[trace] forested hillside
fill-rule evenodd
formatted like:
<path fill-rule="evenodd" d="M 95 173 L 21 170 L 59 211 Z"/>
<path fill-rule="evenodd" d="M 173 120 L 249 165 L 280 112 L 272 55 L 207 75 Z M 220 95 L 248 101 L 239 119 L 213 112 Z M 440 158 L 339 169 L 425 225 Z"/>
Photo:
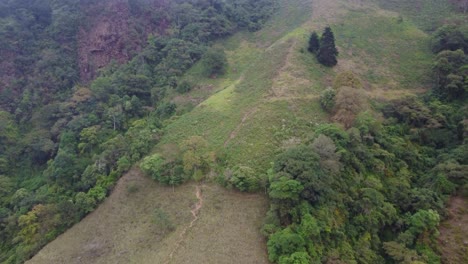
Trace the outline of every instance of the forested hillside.
<path fill-rule="evenodd" d="M 169 100 L 170 95 L 189 91 L 194 84 L 179 81 L 179 77 L 200 59 L 206 60 L 206 74 L 212 76 L 222 73 L 226 65 L 223 52 L 209 49 L 212 42 L 241 30 L 257 31 L 271 15 L 276 6 L 273 1 L 139 1 L 109 0 L 105 1 L 1 0 L 0 5 L 0 80 L 1 125 L 0 130 L 0 184 L 1 262 L 14 263 L 24 261 L 49 241 L 78 221 L 104 199 L 122 173 L 149 151 L 161 135 L 162 121 L 177 112 L 176 105 Z"/>
<path fill-rule="evenodd" d="M 462 263 L 468 260 L 463 230 L 454 226 L 467 224 L 466 210 L 457 209 L 468 196 L 468 103 L 468 18 L 465 1 L 439 0 L 175 0 L 0 0 L 0 263 L 23 263 L 57 237 L 30 262 L 103 263 L 235 263 L 355 263 Z M 259 218 L 267 211 L 263 224 Z"/>

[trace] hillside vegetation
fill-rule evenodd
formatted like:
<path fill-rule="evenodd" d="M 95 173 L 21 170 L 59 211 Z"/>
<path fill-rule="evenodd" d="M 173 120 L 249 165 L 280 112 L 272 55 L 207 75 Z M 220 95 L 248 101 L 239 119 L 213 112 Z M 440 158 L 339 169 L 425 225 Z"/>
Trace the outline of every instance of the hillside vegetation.
<path fill-rule="evenodd" d="M 463 263 L 463 249 L 449 243 L 438 246 L 439 225 L 447 215 L 446 206 L 453 194 L 465 200 L 467 193 L 467 45 L 466 14 L 447 0 L 400 1 L 354 0 L 202 1 L 186 2 L 137 1 L 127 7 L 140 18 L 132 20 L 139 35 L 152 30 L 145 45 L 141 45 L 126 63 L 117 60 L 95 73 L 97 78 L 88 84 L 84 81 L 38 105 L 27 103 L 39 96 L 32 87 L 21 91 L 21 101 L 2 112 L 4 149 L 1 188 L 2 262 L 23 262 L 42 246 L 81 218 L 85 218 L 39 252 L 29 263 L 67 262 L 120 263 L 363 263 Z M 308 49 L 308 40 L 313 31 L 321 34 L 328 25 L 333 33 L 339 55 L 336 67 L 324 67 Z M 454 237 L 453 220 L 443 225 L 441 239 Z M 141 19 L 151 17 L 155 28 L 145 26 Z M 22 166 L 10 166 L 8 161 L 21 161 Z M 52 126 L 52 134 L 43 130 Z M 169 10 L 166 17 L 159 12 Z M 150 183 L 148 177 L 160 183 Z"/>
<path fill-rule="evenodd" d="M 110 197 L 98 208 L 79 223 L 41 250 L 29 263 L 190 263 L 268 263 L 264 239 L 258 231 L 261 227 L 267 204 L 265 197 L 255 194 L 246 195 L 228 191 L 217 185 L 211 184 L 200 185 L 202 202 L 197 221 L 189 228 L 193 218 L 191 213 L 198 201 L 196 195 L 197 184 L 191 183 L 173 189 L 164 187 L 145 177 L 137 170 L 132 170 L 121 178 Z"/>
<path fill-rule="evenodd" d="M 64 1 L 42 0 L 2 1 L 0 17 L 1 93 L 0 184 L 0 261 L 8 263 L 25 262 L 43 246 L 92 211 L 110 193 L 119 177 L 146 154 L 161 137 L 165 121 L 177 112 L 177 106 L 170 99 L 173 94 L 183 94 L 190 90 L 194 84 L 181 82 L 181 76 L 199 60 L 205 65 L 203 72 L 210 75 L 222 73 L 225 66 L 225 53 L 210 48 L 213 42 L 241 31 L 255 31 L 260 29 L 276 8 L 275 1 L 248 1 L 238 0 L 227 3 L 202 1 L 123 1 L 117 0 L 95 1 Z M 187 110 L 179 109 L 180 114 Z"/>

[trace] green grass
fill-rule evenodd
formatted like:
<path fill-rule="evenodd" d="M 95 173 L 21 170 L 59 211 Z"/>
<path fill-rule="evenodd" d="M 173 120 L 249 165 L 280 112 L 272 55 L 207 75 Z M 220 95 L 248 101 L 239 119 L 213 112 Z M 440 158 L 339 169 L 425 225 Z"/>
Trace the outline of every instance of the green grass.
<path fill-rule="evenodd" d="M 463 17 L 461 14 L 456 14 L 454 7 L 450 4 L 448 0 L 414 0 L 410 1 L 406 0 L 377 0 L 380 6 L 385 9 L 400 13 L 406 18 L 411 20 L 422 30 L 430 32 L 435 30 L 440 26 L 449 20 L 454 19 L 459 19 Z"/>
<path fill-rule="evenodd" d="M 191 136 L 202 136 L 208 141 L 210 149 L 220 153 L 227 153 L 228 166 L 242 165 L 251 167 L 259 173 L 264 173 L 282 146 L 292 138 L 303 140 L 311 133 L 313 125 L 317 123 L 326 122 L 327 116 L 319 107 L 318 98 L 321 91 L 326 87 L 332 85 L 337 70 L 324 67 L 318 64 L 313 55 L 305 51 L 310 30 L 311 9 L 310 0 L 282 1 L 278 15 L 259 32 L 255 33 L 246 32 L 240 33 L 217 44 L 225 48 L 230 66 L 227 74 L 215 80 L 205 78 L 201 75 L 199 67 L 195 66 L 185 77 L 196 80 L 201 86 L 209 86 L 213 89 L 191 92 L 188 96 L 208 97 L 190 112 L 179 117 L 168 125 L 159 147 L 170 144 L 177 144 Z M 341 51 L 339 61 L 343 69 L 357 70 L 356 74 L 373 88 L 381 90 L 394 90 L 397 95 L 399 89 L 427 88 L 428 84 L 427 76 L 432 57 L 428 47 L 428 35 L 408 21 L 399 21 L 398 16 L 380 12 L 374 8 L 357 8 L 352 11 L 346 10 L 347 6 L 338 4 L 337 14 L 341 15 L 332 27 L 335 32 L 337 44 Z"/>
<path fill-rule="evenodd" d="M 291 33 L 304 23 L 309 20 L 312 12 L 312 1 L 308 0 L 292 0 L 290 1 L 279 1 L 279 10 L 275 16 L 271 19 L 263 29 L 252 35 L 251 41 L 255 41 L 260 47 L 268 47 L 282 38 L 286 35 Z"/>
<path fill-rule="evenodd" d="M 341 47 L 343 51 L 340 57 L 347 59 L 351 58 L 355 60 L 359 58 L 359 63 L 364 71 L 364 79 L 377 86 L 378 85 L 391 86 L 395 81 L 400 88 L 417 88 L 427 85 L 429 81 L 427 77 L 429 73 L 432 61 L 432 57 L 429 47 L 429 36 L 420 30 L 413 24 L 409 22 L 399 20 L 398 17 L 386 16 L 380 16 L 375 13 L 359 12 L 350 12 L 344 22 L 333 27 L 336 33 L 337 44 Z"/>
<path fill-rule="evenodd" d="M 243 32 L 218 44 L 226 48 L 229 64 L 228 74 L 217 80 L 203 79 L 196 67 L 187 74 L 186 78 L 193 78 L 203 85 L 211 84 L 218 87 L 213 89 L 215 93 L 189 113 L 178 118 L 168 126 L 160 145 L 176 143 L 195 135 L 203 136 L 208 142 L 212 150 L 223 152 L 227 152 L 229 166 L 233 166 L 238 164 L 251 165 L 260 172 L 265 172 L 280 144 L 275 138 L 275 129 L 282 126 L 281 119 L 291 119 L 291 114 L 284 110 L 287 104 L 283 102 L 271 102 L 266 98 L 272 86 L 274 81 L 284 64 L 293 44 L 292 39 L 304 33 L 300 26 L 310 17 L 311 6 L 309 1 L 298 0 L 294 1 L 283 1 L 277 16 L 260 31 L 255 33 Z"/>

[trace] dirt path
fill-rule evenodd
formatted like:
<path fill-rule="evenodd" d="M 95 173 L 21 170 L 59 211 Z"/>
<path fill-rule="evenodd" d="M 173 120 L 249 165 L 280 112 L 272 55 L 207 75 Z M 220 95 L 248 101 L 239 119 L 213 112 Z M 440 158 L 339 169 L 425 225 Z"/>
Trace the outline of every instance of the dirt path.
<path fill-rule="evenodd" d="M 451 264 L 468 263 L 468 199 L 459 196 L 451 198 L 448 207 L 448 219 L 441 223 L 439 229 L 440 235 L 438 239 L 439 248 L 442 256 L 442 263 Z"/>
<path fill-rule="evenodd" d="M 224 143 L 224 147 L 228 147 L 227 146 L 231 140 L 235 138 L 242 127 L 249 117 L 253 115 L 257 110 L 256 108 L 249 110 L 243 117 L 241 121 L 235 129 L 231 132 L 229 137 Z"/>
<path fill-rule="evenodd" d="M 197 185 L 195 194 L 198 200 L 198 201 L 194 206 L 194 208 L 190 211 L 193 217 L 193 218 L 189 225 L 185 227 L 182 231 L 179 236 L 179 239 L 174 247 L 174 248 L 169 255 L 168 260 L 163 263 L 167 264 L 170 263 L 175 253 L 177 252 L 181 245 L 186 239 L 186 235 L 189 230 L 193 227 L 195 223 L 199 218 L 198 216 L 199 212 L 203 206 L 203 200 L 201 188 L 199 185 Z"/>

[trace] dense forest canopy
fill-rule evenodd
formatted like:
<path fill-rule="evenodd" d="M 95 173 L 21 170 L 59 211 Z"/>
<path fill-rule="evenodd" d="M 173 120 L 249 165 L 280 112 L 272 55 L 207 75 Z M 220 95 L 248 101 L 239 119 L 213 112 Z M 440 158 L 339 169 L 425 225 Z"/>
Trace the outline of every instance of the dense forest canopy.
<path fill-rule="evenodd" d="M 192 84 L 178 81 L 181 75 L 203 57 L 207 75 L 223 74 L 227 66 L 224 53 L 210 48 L 212 42 L 241 30 L 257 31 L 274 12 L 276 5 L 272 0 L 253 1 L 245 0 L 214 1 L 198 0 L 185 1 L 139 0 L 119 1 L 75 0 L 0 0 L 0 7 L 0 252 L 0 263 L 20 263 L 28 259 L 43 246 L 94 209 L 97 204 L 104 199 L 121 174 L 147 153 L 161 135 L 162 121 L 177 113 L 176 105 L 169 100 L 167 94 L 190 91 Z"/>
<path fill-rule="evenodd" d="M 437 241 L 439 223 L 446 217 L 445 204 L 451 195 L 456 194 L 465 197 L 468 193 L 467 127 L 468 57 L 466 53 L 468 36 L 465 25 L 448 24 L 439 28 L 432 34 L 431 47 L 435 55 L 431 74 L 433 88 L 427 94 L 383 102 L 376 102 L 369 99 L 363 91 L 362 82 L 351 72 L 344 72 L 337 75 L 333 86 L 323 90 L 320 100 L 323 110 L 328 112 L 334 124 L 322 124 L 317 127 L 308 142 L 287 150 L 278 156 L 269 171 L 269 196 L 272 202 L 263 229 L 268 239 L 269 260 L 278 263 L 441 263 Z M 313 47 L 317 37 L 313 33 L 308 44 Z"/>

